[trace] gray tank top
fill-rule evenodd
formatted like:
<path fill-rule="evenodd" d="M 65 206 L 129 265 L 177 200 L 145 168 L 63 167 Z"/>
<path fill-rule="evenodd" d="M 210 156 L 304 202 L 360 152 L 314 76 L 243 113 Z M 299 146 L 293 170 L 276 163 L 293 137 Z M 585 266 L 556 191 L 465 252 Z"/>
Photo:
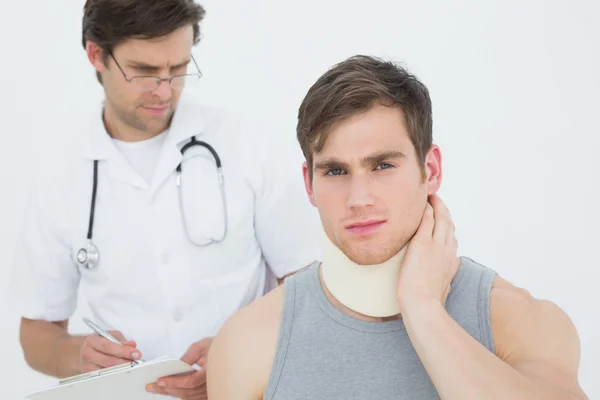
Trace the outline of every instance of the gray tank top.
<path fill-rule="evenodd" d="M 383 322 L 369 322 L 350 317 L 339 310 L 327 299 L 319 280 L 319 262 L 285 280 L 285 300 L 275 359 L 264 396 L 266 400 L 310 399 L 345 400 L 431 400 L 440 398 L 411 342 L 401 319 Z M 490 351 L 494 352 L 489 310 L 489 296 L 495 272 L 463 256 L 461 266 L 453 282 L 447 300 L 446 309 L 454 320 Z"/>

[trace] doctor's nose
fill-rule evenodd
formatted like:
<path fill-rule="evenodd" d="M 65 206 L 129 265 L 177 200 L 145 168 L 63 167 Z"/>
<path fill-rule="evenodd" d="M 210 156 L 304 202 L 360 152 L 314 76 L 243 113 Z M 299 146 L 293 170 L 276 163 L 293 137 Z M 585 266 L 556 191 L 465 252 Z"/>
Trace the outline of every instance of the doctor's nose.
<path fill-rule="evenodd" d="M 170 85 L 169 80 L 162 80 L 156 89 L 154 89 L 151 93 L 162 101 L 167 101 L 171 99 L 173 90 Z"/>
<path fill-rule="evenodd" d="M 354 177 L 349 183 L 347 205 L 352 208 L 357 208 L 371 206 L 375 204 L 375 200 L 370 183 L 368 177 Z"/>

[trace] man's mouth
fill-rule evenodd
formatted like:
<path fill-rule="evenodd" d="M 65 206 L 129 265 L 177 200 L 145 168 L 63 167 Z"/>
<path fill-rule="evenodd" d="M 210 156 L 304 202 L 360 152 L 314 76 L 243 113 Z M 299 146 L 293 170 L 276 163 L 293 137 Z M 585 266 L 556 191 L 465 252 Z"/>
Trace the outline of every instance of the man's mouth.
<path fill-rule="evenodd" d="M 349 224 L 345 228 L 348 232 L 354 235 L 362 236 L 367 235 L 373 233 L 379 229 L 386 221 L 381 219 L 370 219 L 372 220 L 359 221 Z"/>

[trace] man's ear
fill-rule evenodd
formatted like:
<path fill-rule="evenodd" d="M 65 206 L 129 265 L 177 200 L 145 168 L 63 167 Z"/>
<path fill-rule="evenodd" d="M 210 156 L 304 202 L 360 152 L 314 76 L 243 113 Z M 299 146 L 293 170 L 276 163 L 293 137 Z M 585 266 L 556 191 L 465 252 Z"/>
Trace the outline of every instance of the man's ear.
<path fill-rule="evenodd" d="M 425 163 L 425 183 L 427 186 L 427 191 L 428 195 L 435 194 L 440 188 L 442 181 L 442 157 L 441 152 L 439 146 L 433 144 L 426 156 Z"/>
<path fill-rule="evenodd" d="M 302 167 L 303 176 L 305 185 L 305 188 L 310 201 L 312 205 L 316 207 L 316 203 L 314 198 L 314 194 L 311 177 L 309 173 L 308 166 L 306 161 L 304 161 Z"/>
<path fill-rule="evenodd" d="M 86 51 L 88 59 L 94 68 L 99 72 L 103 72 L 106 68 L 104 61 L 104 51 L 94 42 L 88 40 L 86 43 Z"/>

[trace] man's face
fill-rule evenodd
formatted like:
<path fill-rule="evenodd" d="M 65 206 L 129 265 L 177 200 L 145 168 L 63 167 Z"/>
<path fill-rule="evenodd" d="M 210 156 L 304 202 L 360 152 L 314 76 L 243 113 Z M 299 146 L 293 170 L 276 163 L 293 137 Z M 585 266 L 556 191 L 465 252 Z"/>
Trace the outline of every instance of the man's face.
<path fill-rule="evenodd" d="M 126 81 L 115 61 L 120 65 L 128 79 L 138 76 L 155 76 L 165 78 L 175 75 L 188 73 L 188 65 L 191 61 L 191 49 L 193 45 L 193 26 L 187 26 L 161 38 L 149 40 L 128 40 L 113 49 L 114 60 L 109 56 L 105 67 L 100 58 L 100 63 L 92 61 L 101 74 L 106 97 L 107 107 L 111 108 L 111 114 L 127 125 L 138 130 L 153 134 L 159 133 L 166 129 L 174 112 L 182 90 L 172 89 L 167 81 L 161 82 L 160 86 L 150 92 L 139 92 L 134 86 Z M 189 73 L 197 72 L 192 61 Z"/>
<path fill-rule="evenodd" d="M 400 109 L 381 106 L 376 106 L 368 112 L 354 116 L 334 126 L 327 139 L 323 148 L 313 159 L 313 179 L 311 183 L 306 163 L 303 167 L 306 189 L 312 204 L 318 208 L 323 227 L 330 240 L 353 262 L 363 265 L 378 264 L 386 261 L 400 251 L 416 232 L 425 209 L 428 195 L 438 190 L 441 180 L 441 159 L 438 147 L 434 145 L 427 155 L 425 165 L 425 179 L 407 130 L 403 113 Z"/>

